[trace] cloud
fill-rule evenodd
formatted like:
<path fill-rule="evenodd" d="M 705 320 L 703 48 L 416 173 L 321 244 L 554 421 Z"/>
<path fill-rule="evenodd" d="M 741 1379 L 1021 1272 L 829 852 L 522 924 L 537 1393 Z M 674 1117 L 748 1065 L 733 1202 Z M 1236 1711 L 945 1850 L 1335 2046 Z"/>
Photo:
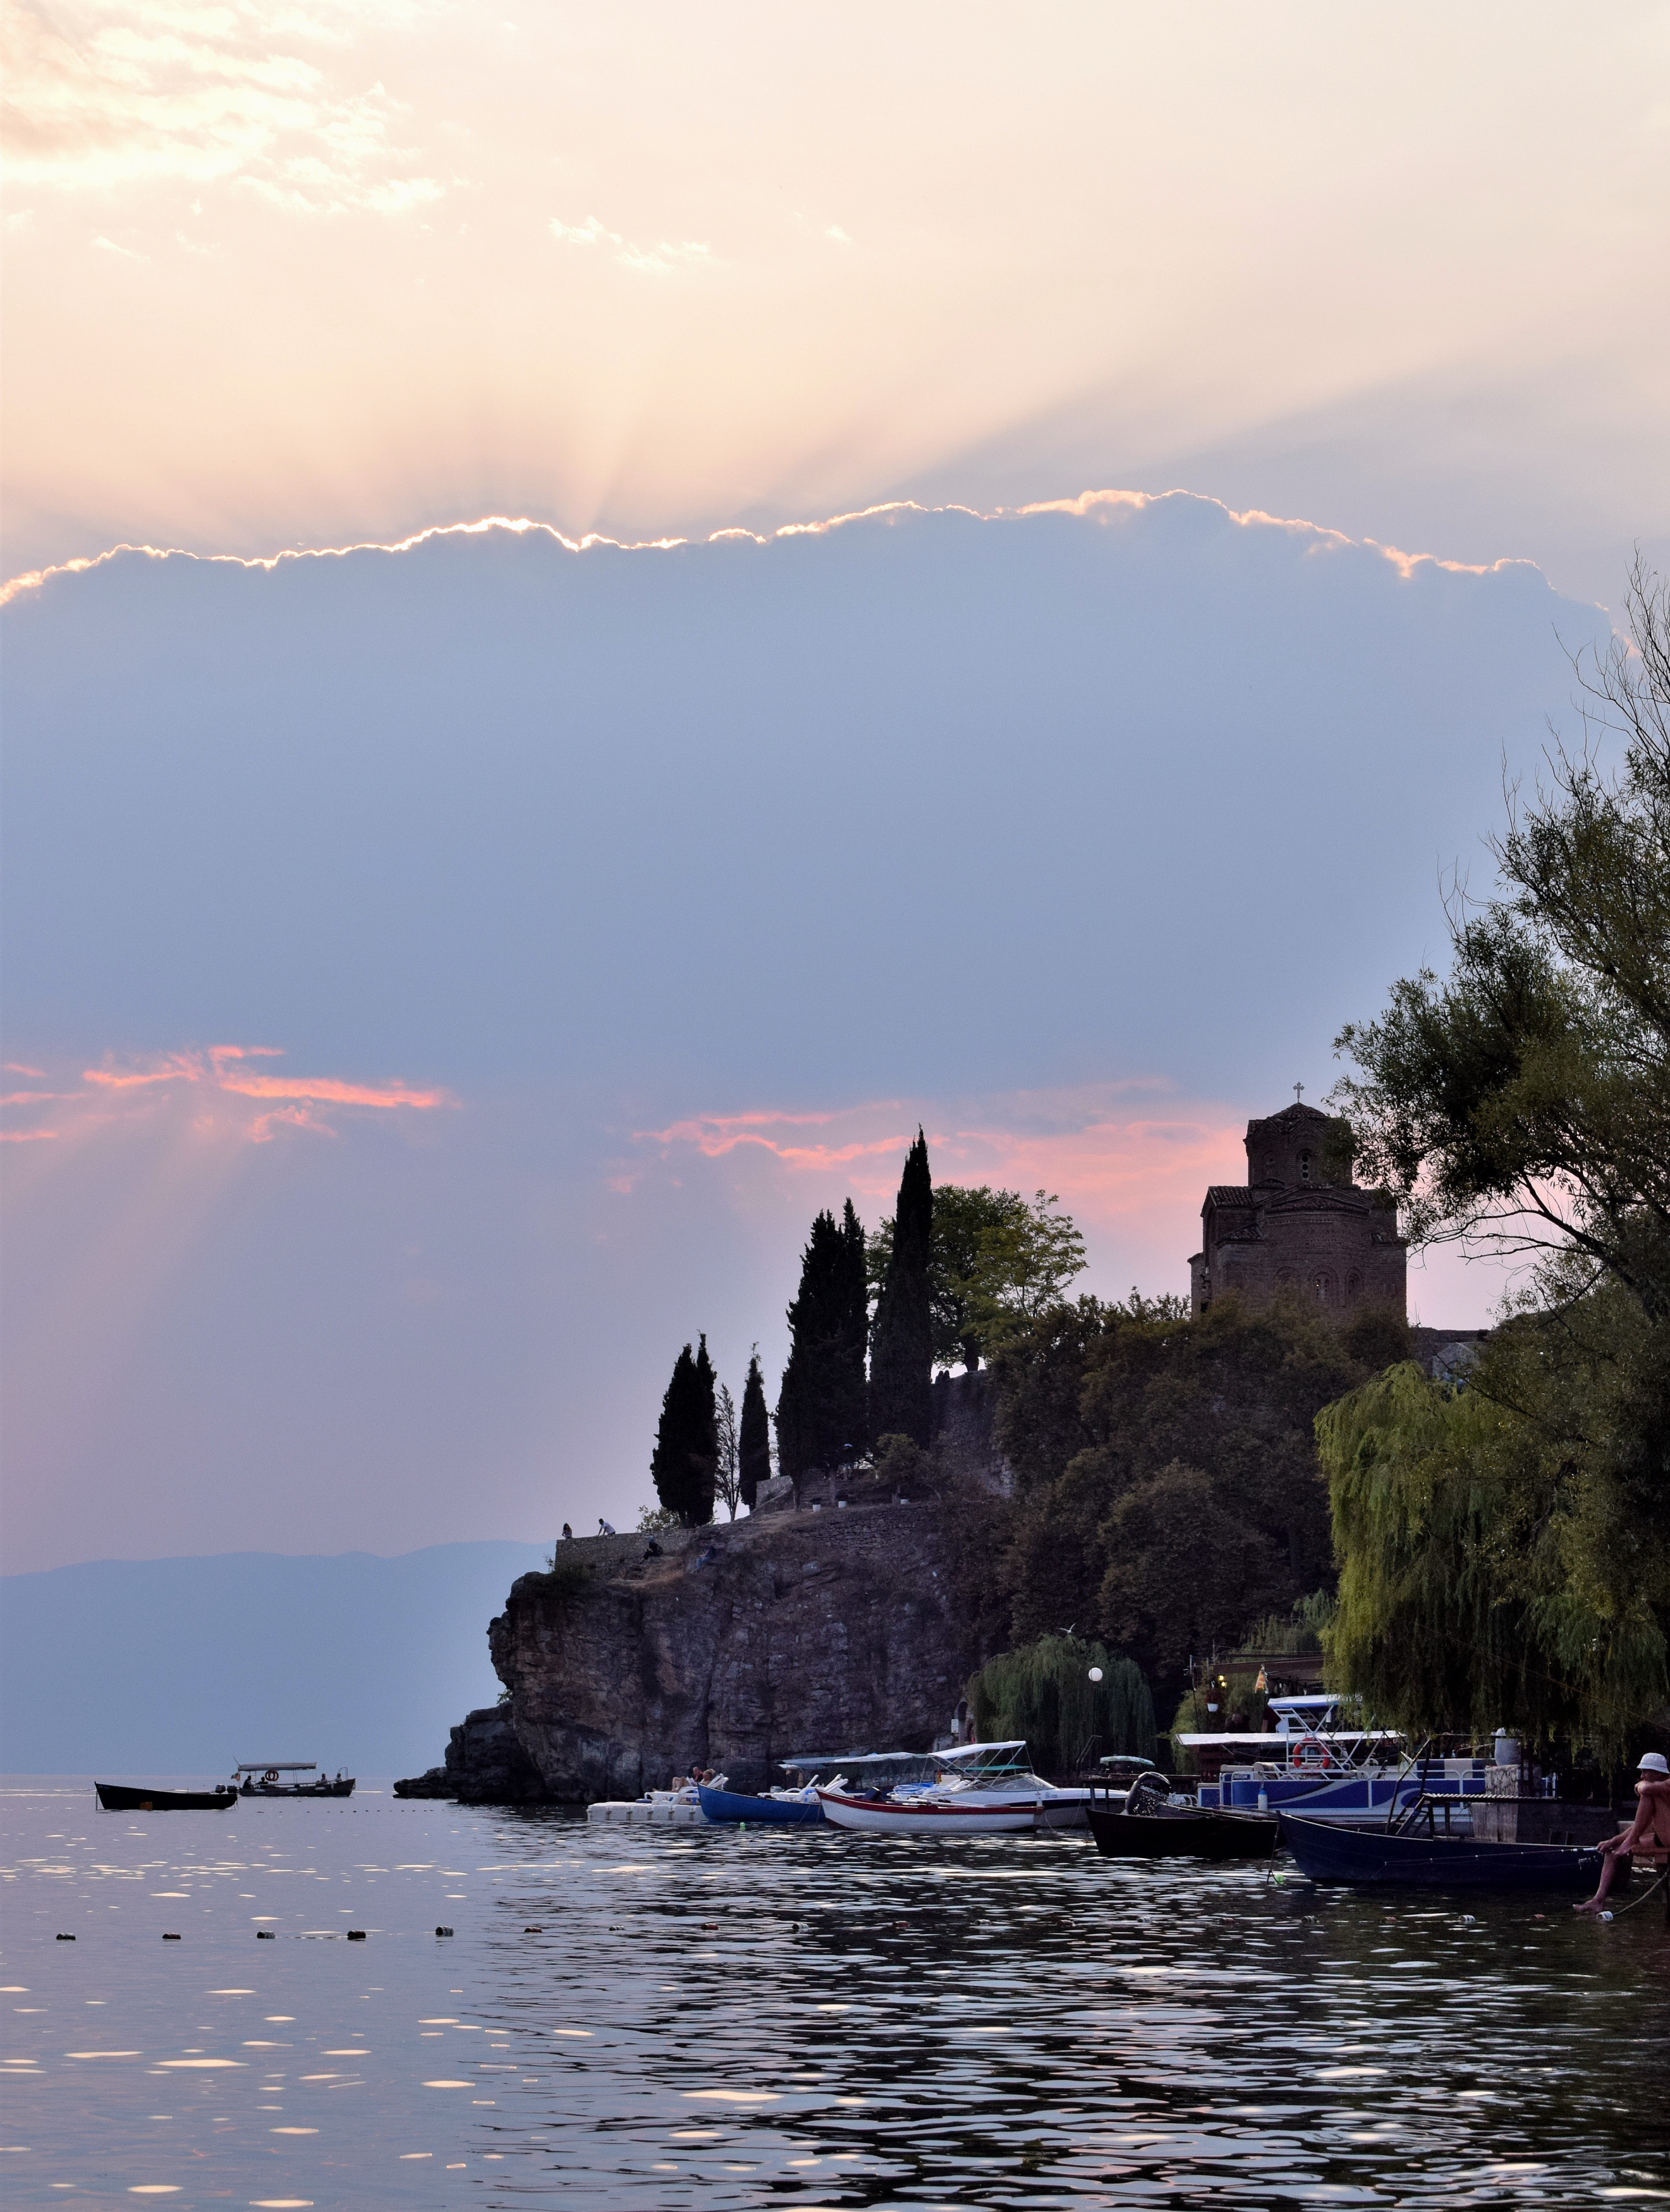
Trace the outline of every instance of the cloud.
<path fill-rule="evenodd" d="M 1168 1081 L 1155 1078 L 1011 1092 L 957 1101 L 923 1099 L 867 1102 L 814 1113 L 780 1113 L 768 1109 L 689 1116 L 660 1129 L 636 1133 L 635 1140 L 667 1159 L 689 1152 L 715 1163 L 750 1153 L 833 1192 L 838 1182 L 860 1199 L 891 1206 L 905 1151 L 920 1125 L 926 1130 L 936 1182 L 1053 1191 L 1084 1221 L 1147 1237 L 1158 1225 L 1187 1223 L 1209 1182 L 1236 1172 L 1242 1125 L 1222 1103 L 1180 1098 Z M 812 1143 L 801 1133 L 815 1129 L 821 1136 Z"/>
<path fill-rule="evenodd" d="M 342 19 L 331 9 L 264 9 L 254 0 L 197 5 L 197 0 L 100 0 L 52 15 L 27 1 L 7 11 L 3 57 L 9 84 L 6 173 L 14 185 L 106 193 L 157 180 L 235 181 L 275 205 L 295 214 L 404 213 L 440 196 L 446 188 L 434 178 L 414 173 L 415 156 L 394 140 L 402 110 L 380 82 L 361 90 L 333 84 L 310 50 L 334 50 L 343 40 Z M 129 251 L 102 238 L 96 242 L 114 253 Z"/>
<path fill-rule="evenodd" d="M 182 1090 L 210 1094 L 218 1102 L 257 1101 L 263 1109 L 252 1115 L 234 1103 L 191 1109 L 190 1125 L 198 1136 L 238 1134 L 252 1143 L 266 1143 L 283 1127 L 335 1136 L 337 1129 L 319 1109 L 431 1111 L 455 1103 L 446 1091 L 394 1081 L 365 1083 L 335 1078 L 258 1074 L 241 1063 L 283 1056 L 282 1048 L 219 1045 L 161 1055 L 147 1064 L 119 1065 L 112 1058 L 81 1072 L 86 1089 L 44 1092 L 18 1091 L 0 1097 L 0 1109 L 53 1108 L 53 1127 L 5 1132 L 7 1141 L 27 1141 L 45 1136 L 85 1135 L 132 1110 L 144 1111 L 151 1100 L 179 1095 Z"/>
<path fill-rule="evenodd" d="M 550 222 L 550 234 L 563 243 L 589 248 L 605 242 L 612 250 L 612 257 L 618 264 L 639 273 L 663 276 L 711 260 L 711 246 L 703 241 L 686 240 L 676 244 L 664 240 L 652 248 L 641 246 L 604 227 L 593 214 L 582 225 L 570 225 L 554 216 Z"/>

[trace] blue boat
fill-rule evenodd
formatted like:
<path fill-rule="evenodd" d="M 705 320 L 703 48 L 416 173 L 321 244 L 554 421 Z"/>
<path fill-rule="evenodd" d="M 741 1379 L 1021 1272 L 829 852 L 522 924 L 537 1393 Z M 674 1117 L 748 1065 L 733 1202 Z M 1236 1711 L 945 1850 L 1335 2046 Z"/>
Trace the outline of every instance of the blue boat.
<path fill-rule="evenodd" d="M 1356 1830 L 1282 1811 L 1277 1814 L 1280 1840 L 1292 1853 L 1302 1872 L 1314 1881 L 1362 1886 L 1394 1886 L 1503 1892 L 1594 1889 L 1598 1881 L 1602 1862 L 1597 1850 L 1572 1846 L 1486 1842 L 1468 1835 L 1437 1833 L 1436 1820 L 1423 1832 Z"/>
<path fill-rule="evenodd" d="M 799 1795 L 780 1796 L 748 1795 L 697 1784 L 697 1795 L 704 1817 L 714 1824 L 823 1824 L 823 1807 L 815 1795 L 809 1801 Z"/>

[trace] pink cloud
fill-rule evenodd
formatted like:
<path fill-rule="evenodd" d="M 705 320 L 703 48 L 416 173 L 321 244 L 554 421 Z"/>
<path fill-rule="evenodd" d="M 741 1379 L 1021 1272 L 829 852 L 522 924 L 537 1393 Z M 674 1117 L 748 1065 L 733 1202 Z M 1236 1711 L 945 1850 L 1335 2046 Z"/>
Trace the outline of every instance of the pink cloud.
<path fill-rule="evenodd" d="M 265 1144 L 285 1127 L 333 1136 L 336 1132 L 319 1109 L 430 1111 L 455 1103 L 439 1087 L 416 1087 L 398 1079 L 367 1082 L 333 1076 L 307 1077 L 259 1073 L 247 1063 L 282 1057 L 282 1048 L 222 1044 L 170 1053 L 149 1064 L 121 1065 L 112 1060 L 82 1072 L 88 1091 L 6 1093 L 0 1107 L 59 1107 L 50 1117 L 56 1127 L 30 1133 L 36 1135 L 82 1133 L 163 1106 L 183 1086 L 191 1086 L 203 1103 L 186 1125 L 196 1137 L 233 1133 L 252 1143 Z M 67 1114 L 61 1109 L 93 1096 L 107 1102 L 98 1113 Z M 264 1109 L 249 1114 L 239 1103 L 252 1101 Z M 25 1133 L 7 1133 L 14 1142 Z"/>
<path fill-rule="evenodd" d="M 36 1129 L 26 1131 L 0 1131 L 0 1142 L 23 1143 L 55 1139 L 58 1134 L 58 1131 L 49 1129 Z"/>
<path fill-rule="evenodd" d="M 46 1080 L 46 1071 L 21 1063 L 5 1062 L 0 1064 L 8 1072 L 36 1079 Z"/>
<path fill-rule="evenodd" d="M 685 1116 L 664 1128 L 636 1133 L 635 1141 L 672 1166 L 681 1158 L 708 1162 L 752 1198 L 799 1214 L 849 1194 L 871 1220 L 891 1207 L 904 1154 L 920 1121 L 926 1132 L 936 1182 L 1056 1193 L 1090 1239 L 1091 1269 L 1084 1285 L 1120 1292 L 1137 1277 L 1149 1288 L 1180 1288 L 1206 1185 L 1239 1174 L 1245 1117 L 1219 1102 L 1181 1099 L 1159 1079 L 1143 1079 L 958 1101 L 875 1100 L 817 1112 L 755 1109 Z M 653 1180 L 654 1170 L 643 1157 L 622 1164 L 609 1187 L 629 1195 Z"/>

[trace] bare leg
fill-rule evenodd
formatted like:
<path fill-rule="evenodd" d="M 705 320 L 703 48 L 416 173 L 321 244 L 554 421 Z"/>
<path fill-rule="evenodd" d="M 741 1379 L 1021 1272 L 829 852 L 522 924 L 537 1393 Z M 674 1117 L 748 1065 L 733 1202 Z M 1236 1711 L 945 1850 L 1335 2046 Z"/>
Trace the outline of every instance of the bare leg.
<path fill-rule="evenodd" d="M 1629 1854 L 1619 1849 L 1602 1852 L 1603 1864 L 1597 1888 L 1593 1897 L 1574 1908 L 1577 1912 L 1599 1913 L 1616 1881 L 1619 1865 L 1629 1863 Z"/>

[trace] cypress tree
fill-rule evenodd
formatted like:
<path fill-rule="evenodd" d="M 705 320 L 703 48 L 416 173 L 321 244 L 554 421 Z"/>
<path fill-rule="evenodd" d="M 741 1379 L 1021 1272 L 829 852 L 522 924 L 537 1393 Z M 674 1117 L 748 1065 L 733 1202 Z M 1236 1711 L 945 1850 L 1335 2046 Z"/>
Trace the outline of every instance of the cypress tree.
<path fill-rule="evenodd" d="M 803 1258 L 799 1291 L 787 1312 L 792 1343 L 780 1393 L 778 1422 L 779 1467 L 798 1484 L 807 1473 L 834 1468 L 860 1454 L 866 1438 L 863 1328 L 858 1318 L 864 1297 L 862 1230 L 848 1201 L 841 1224 L 826 1210 L 817 1215 Z"/>
<path fill-rule="evenodd" d="M 678 1355 L 664 1400 L 651 1466 L 652 1475 L 662 1508 L 676 1513 L 687 1528 L 712 1521 L 718 1448 L 714 1373 L 703 1335 L 699 1357 L 694 1358 L 688 1342 Z"/>
<path fill-rule="evenodd" d="M 924 1449 L 931 1443 L 932 1338 L 932 1191 L 925 1135 L 919 1126 L 918 1137 L 907 1156 L 896 1210 L 892 1250 L 878 1306 L 871 1348 L 869 1432 L 878 1440 L 890 1434 L 906 1435 Z"/>
<path fill-rule="evenodd" d="M 865 1232 L 849 1197 L 844 1204 L 841 1228 L 844 1268 L 845 1318 L 842 1334 L 839 1389 L 845 1403 L 842 1422 L 848 1457 L 857 1457 L 869 1444 L 867 1359 L 869 1335 L 869 1309 Z"/>
<path fill-rule="evenodd" d="M 762 1376 L 756 1346 L 750 1357 L 740 1413 L 738 1454 L 741 1502 L 752 1512 L 760 1486 L 771 1477 L 768 1416 Z"/>

